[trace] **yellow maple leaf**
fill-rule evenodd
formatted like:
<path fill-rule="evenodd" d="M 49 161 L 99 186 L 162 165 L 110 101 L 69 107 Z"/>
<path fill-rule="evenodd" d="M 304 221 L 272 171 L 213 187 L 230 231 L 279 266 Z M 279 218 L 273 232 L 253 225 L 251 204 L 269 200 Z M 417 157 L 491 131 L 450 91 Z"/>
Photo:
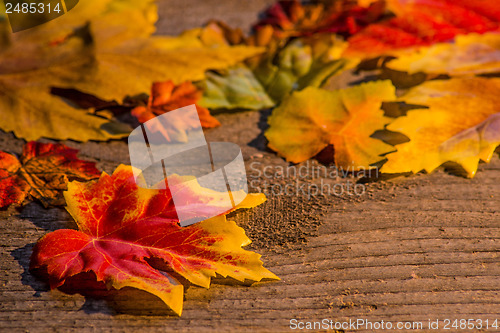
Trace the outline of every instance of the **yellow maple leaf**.
<path fill-rule="evenodd" d="M 9 39 L 1 44 L 7 46 L 0 51 L 0 111 L 4 116 L 0 120 L 0 129 L 14 132 L 16 136 L 29 140 L 35 140 L 42 136 L 57 139 L 72 139 L 80 141 L 109 139 L 128 135 L 130 127 L 89 114 L 82 110 L 77 110 L 73 106 L 50 94 L 50 87 L 72 88 L 109 100 L 121 101 L 124 97 L 148 92 L 153 81 L 173 80 L 175 83 L 203 79 L 205 70 L 225 68 L 247 57 L 262 52 L 260 48 L 243 46 L 233 47 L 206 47 L 196 36 L 187 34 L 179 37 L 150 36 L 155 30 L 154 24 L 157 18 L 156 7 L 152 1 L 110 0 L 101 1 L 89 0 L 81 3 L 66 14 L 45 24 L 14 34 L 9 34 Z M 6 22 L 0 21 L 0 36 L 7 30 Z"/>
<path fill-rule="evenodd" d="M 411 141 L 396 146 L 397 152 L 387 155 L 388 161 L 381 167 L 381 172 L 392 173 L 418 172 L 422 170 L 430 172 L 446 162 L 456 162 L 467 172 L 468 177 L 473 177 L 476 172 L 479 160 L 488 162 L 500 141 L 498 107 L 500 100 L 500 78 L 480 78 L 470 78 L 429 81 L 408 91 L 398 99 L 409 104 L 426 106 L 428 109 L 419 109 L 408 111 L 407 115 L 399 118 L 387 126 L 387 130 L 404 133 Z"/>
<path fill-rule="evenodd" d="M 496 33 L 490 33 L 485 35 L 473 34 L 457 36 L 454 43 L 443 43 L 434 45 L 430 47 L 424 47 L 413 53 L 404 55 L 387 63 L 387 67 L 395 70 L 407 72 L 411 74 L 418 72 L 423 72 L 431 74 L 447 74 L 451 76 L 457 76 L 471 74 L 475 74 L 496 73 L 500 72 L 500 34 Z"/>
<path fill-rule="evenodd" d="M 97 140 L 105 140 L 127 136 L 131 129 L 127 125 L 101 118 L 77 109 L 57 97 L 50 94 L 50 87 L 64 84 L 66 78 L 76 71 L 84 69 L 87 64 L 83 57 L 76 61 L 71 58 L 71 54 L 79 51 L 87 55 L 87 50 L 80 40 L 75 39 L 63 44 L 52 47 L 35 43 L 18 41 L 0 53 L 0 111 L 2 115 L 0 119 L 0 127 L 5 131 L 13 131 L 16 136 L 29 140 L 35 140 L 43 136 L 58 139 L 75 139 L 80 141 Z"/>
<path fill-rule="evenodd" d="M 268 121 L 270 127 L 265 134 L 269 142 L 269 147 L 277 152 L 291 162 L 298 163 L 313 157 L 328 145 L 333 144 L 335 151 L 334 159 L 337 166 L 345 169 L 356 170 L 369 167 L 382 159 L 379 155 L 392 151 L 393 147 L 386 144 L 379 140 L 369 137 L 377 130 L 381 129 L 391 121 L 380 108 L 383 101 L 391 101 L 395 99 L 395 87 L 388 81 L 378 81 L 363 84 L 350 88 L 332 91 L 309 87 L 301 91 L 295 92 L 283 100 L 280 106 L 274 110 Z"/>
<path fill-rule="evenodd" d="M 66 14 L 30 29 L 17 32 L 10 37 L 14 40 L 35 41 L 41 44 L 49 42 L 59 41 L 75 31 L 74 30 L 88 23 L 94 24 L 100 21 L 106 21 L 115 22 L 121 19 L 122 27 L 118 29 L 123 33 L 128 33 L 136 37 L 140 36 L 147 37 L 156 31 L 154 24 L 158 20 L 157 7 L 154 0 L 135 1 L 131 0 L 86 0 L 80 2 Z M 26 20 L 37 19 L 33 16 L 27 15 L 23 15 L 22 19 Z M 46 10 L 45 15 L 51 16 L 50 12 Z M 134 22 L 133 26 L 130 22 Z"/>
<path fill-rule="evenodd" d="M 172 80 L 176 85 L 186 81 L 197 81 L 205 78 L 205 71 L 209 69 L 223 69 L 235 64 L 251 56 L 261 53 L 263 49 L 258 47 L 238 46 L 230 46 L 208 47 L 190 36 L 170 37 L 156 36 L 126 40 L 118 44 L 116 36 L 99 36 L 98 32 L 106 29 L 92 29 L 95 40 L 95 47 L 94 66 L 88 71 L 79 72 L 80 76 L 68 85 L 106 100 L 120 100 L 125 96 L 148 92 L 152 82 Z M 114 42 L 108 44 L 108 39 Z"/>

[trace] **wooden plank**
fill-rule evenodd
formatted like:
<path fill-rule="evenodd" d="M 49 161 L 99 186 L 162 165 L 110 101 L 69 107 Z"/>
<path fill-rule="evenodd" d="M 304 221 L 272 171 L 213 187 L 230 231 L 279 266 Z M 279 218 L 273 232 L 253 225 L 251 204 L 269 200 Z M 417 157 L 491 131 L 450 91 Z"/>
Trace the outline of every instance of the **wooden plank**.
<path fill-rule="evenodd" d="M 336 321 L 364 319 L 373 322 L 419 321 L 426 325 L 429 319 L 441 319 L 441 332 L 444 319 L 500 319 L 500 260 L 499 256 L 500 244 L 500 160 L 496 154 L 490 165 L 482 164 L 476 177 L 470 180 L 451 175 L 441 170 L 430 175 L 419 175 L 387 182 L 368 184 L 366 193 L 360 198 L 328 196 L 309 198 L 297 195 L 275 197 L 252 212 L 234 214 L 233 218 L 243 227 L 254 241 L 252 249 L 263 254 L 264 265 L 281 277 L 283 281 L 258 283 L 248 286 L 217 278 L 210 290 L 190 286 L 186 292 L 182 318 L 173 317 L 156 297 L 141 292 L 125 290 L 105 299 L 95 299 L 49 290 L 28 272 L 29 258 L 34 242 L 49 231 L 76 227 L 69 215 L 60 209 L 45 210 L 38 204 L 31 204 L 19 211 L 11 209 L 0 213 L 0 285 L 0 330 L 7 332 L 164 332 L 183 331 L 188 332 L 290 331 L 290 320 L 319 321 L 326 318 Z M 160 31 L 171 32 L 197 25 L 214 15 L 247 27 L 267 1 L 246 2 L 177 0 L 160 2 Z M 231 115 L 217 115 L 224 126 L 206 132 L 209 141 L 232 141 L 242 146 L 249 173 L 255 170 L 249 166 L 254 161 L 259 167 L 287 165 L 267 149 L 261 133 L 267 112 L 245 112 Z M 104 143 L 66 143 L 81 150 L 81 158 L 96 160 L 101 169 L 110 172 L 120 163 L 129 163 L 127 145 L 121 141 Z M 0 133 L 0 149 L 20 152 L 23 143 L 10 134 Z M 356 332 L 371 331 L 364 326 Z M 256 177 L 259 184 L 266 179 Z"/>

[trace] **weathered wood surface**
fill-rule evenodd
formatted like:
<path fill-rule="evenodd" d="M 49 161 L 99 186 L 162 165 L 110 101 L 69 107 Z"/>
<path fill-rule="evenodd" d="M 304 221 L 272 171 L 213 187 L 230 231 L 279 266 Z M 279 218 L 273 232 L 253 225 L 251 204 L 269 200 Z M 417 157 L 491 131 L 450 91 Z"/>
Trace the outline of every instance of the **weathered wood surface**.
<path fill-rule="evenodd" d="M 470 180 L 451 175 L 442 170 L 430 175 L 421 175 L 368 185 L 366 194 L 354 200 L 329 196 L 309 200 L 302 196 L 285 196 L 274 198 L 253 213 L 236 214 L 234 218 L 255 240 L 252 249 L 262 253 L 265 266 L 282 278 L 280 282 L 267 282 L 246 286 L 218 279 L 209 290 L 193 287 L 187 288 L 182 318 L 171 316 L 158 300 L 142 292 L 125 291 L 104 299 L 95 299 L 50 290 L 28 273 L 29 258 L 34 242 L 49 231 L 76 226 L 62 209 L 45 210 L 37 204 L 31 204 L 20 211 L 13 209 L 0 213 L 0 332 L 137 332 L 187 331 L 191 332 L 290 331 L 290 319 L 317 321 L 327 318 L 336 321 L 363 319 L 374 322 L 422 321 L 426 326 L 428 319 L 440 319 L 442 329 L 444 319 L 500 319 L 500 184 L 500 160 L 497 153 L 491 164 L 482 164 L 476 177 Z M 266 2 L 200 1 L 161 1 L 161 30 L 167 32 L 201 23 L 212 16 L 223 18 L 226 14 L 235 24 L 248 25 Z M 264 165 L 285 165 L 272 153 L 265 151 L 261 133 L 265 114 L 248 112 L 235 115 L 220 115 L 223 127 L 207 132 L 210 141 L 227 140 L 240 144 L 248 164 L 257 161 Z M 81 149 L 81 157 L 98 161 L 99 167 L 110 173 L 118 163 L 129 163 L 125 142 L 103 143 L 69 144 Z M 20 152 L 22 141 L 2 132 L 0 136 L 0 149 Z M 371 331 L 364 326 L 359 331 Z"/>

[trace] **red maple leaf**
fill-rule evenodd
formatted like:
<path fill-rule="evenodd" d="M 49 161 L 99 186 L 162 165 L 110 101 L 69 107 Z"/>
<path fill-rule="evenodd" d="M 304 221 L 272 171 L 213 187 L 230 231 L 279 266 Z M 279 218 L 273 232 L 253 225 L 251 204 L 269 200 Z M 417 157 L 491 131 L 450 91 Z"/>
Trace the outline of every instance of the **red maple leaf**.
<path fill-rule="evenodd" d="M 380 23 L 371 24 L 363 30 L 348 39 L 350 45 L 344 54 L 348 56 L 352 55 L 365 57 L 381 55 L 396 50 L 416 46 L 423 46 L 452 40 L 456 35 L 471 33 L 482 33 L 500 30 L 500 8 L 496 2 L 487 0 L 391 0 L 388 7 L 395 13 L 396 17 Z"/>
<path fill-rule="evenodd" d="M 210 284 L 210 278 L 218 274 L 232 277 L 241 281 L 246 279 L 258 281 L 264 278 L 277 279 L 275 275 L 263 267 L 258 254 L 240 248 L 250 243 L 243 229 L 221 215 L 186 227 L 179 227 L 170 189 L 154 190 L 141 188 L 136 185 L 131 166 L 120 165 L 111 176 L 103 173 L 99 180 L 83 183 L 71 182 L 65 195 L 69 212 L 77 222 L 79 230 L 57 230 L 46 235 L 35 246 L 31 259 L 30 269 L 48 280 L 52 288 L 61 286 L 71 279 L 83 274 L 93 272 L 99 281 L 103 282 L 110 288 L 132 287 L 152 293 L 161 299 L 180 316 L 182 309 L 183 287 L 172 274 L 159 270 L 150 260 L 159 261 L 164 266 L 194 284 L 208 288 Z M 265 200 L 264 195 L 250 195 L 238 208 L 255 206 Z M 192 198 L 186 205 L 205 205 L 209 207 L 212 203 L 195 195 L 200 188 L 193 188 Z M 214 197 L 215 205 L 218 198 Z"/>
<path fill-rule="evenodd" d="M 0 151 L 0 208 L 5 208 L 12 204 L 21 204 L 27 199 L 37 199 L 46 207 L 53 205 L 64 205 L 62 193 L 67 187 L 68 180 L 88 180 L 98 178 L 100 173 L 95 167 L 95 163 L 78 159 L 76 155 L 78 151 L 61 144 L 41 143 L 32 141 L 25 145 L 20 159 L 11 154 Z"/>
<path fill-rule="evenodd" d="M 257 31 L 265 26 L 271 26 L 275 29 L 275 34 L 281 38 L 307 36 L 317 33 L 326 32 L 340 34 L 346 36 L 354 34 L 367 25 L 380 19 L 383 14 L 385 9 L 385 5 L 383 1 L 376 1 L 365 7 L 358 5 L 357 1 L 347 0 L 337 1 L 326 6 L 323 4 L 310 4 L 302 5 L 298 0 L 292 1 L 278 1 L 264 12 L 264 16 L 254 27 Z"/>

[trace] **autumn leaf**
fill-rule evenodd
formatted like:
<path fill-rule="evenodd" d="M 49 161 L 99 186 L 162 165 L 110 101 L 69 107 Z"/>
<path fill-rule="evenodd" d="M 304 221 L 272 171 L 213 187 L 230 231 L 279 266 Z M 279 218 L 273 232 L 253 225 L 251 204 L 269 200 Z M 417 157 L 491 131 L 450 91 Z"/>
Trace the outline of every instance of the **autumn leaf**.
<path fill-rule="evenodd" d="M 380 23 L 374 23 L 348 39 L 349 46 L 344 55 L 351 56 L 374 57 L 385 54 L 394 54 L 403 49 L 431 45 L 435 43 L 451 41 L 456 35 L 471 33 L 484 33 L 490 31 L 497 31 L 500 27 L 500 12 L 496 3 L 486 0 L 459 0 L 455 1 L 443 0 L 390 0 L 388 4 L 389 9 L 395 13 L 396 17 Z"/>
<path fill-rule="evenodd" d="M 11 34 L 6 21 L 0 22 L 0 33 L 7 32 L 7 46 L 0 51 L 0 111 L 3 117 L 0 118 L 0 127 L 6 131 L 13 131 L 17 136 L 30 140 L 35 140 L 43 136 L 59 139 L 66 139 L 70 138 L 82 141 L 93 140 L 107 140 L 111 138 L 120 138 L 126 136 L 132 130 L 129 126 L 95 116 L 74 108 L 59 98 L 50 94 L 50 87 L 63 85 L 72 80 L 77 72 L 89 70 L 93 62 L 93 47 L 85 43 L 82 38 L 70 37 L 87 22 L 91 22 L 118 10 L 113 1 L 107 0 L 100 1 L 90 0 L 81 3 L 65 15 L 37 27 Z M 141 25 L 145 33 L 153 33 L 143 23 L 145 19 L 140 16 L 151 15 L 150 1 L 135 5 L 136 11 L 132 17 Z M 120 10 L 130 7 L 131 2 L 124 1 Z"/>
<path fill-rule="evenodd" d="M 457 36 L 454 43 L 444 43 L 436 44 L 430 47 L 424 47 L 413 53 L 407 55 L 403 55 L 396 59 L 390 61 L 385 65 L 390 69 L 407 72 L 411 74 L 419 72 L 423 72 L 431 74 L 447 74 L 451 76 L 457 76 L 473 74 L 479 74 L 496 73 L 500 72 L 500 34 L 496 33 L 488 33 L 483 35 L 473 34 Z"/>
<path fill-rule="evenodd" d="M 259 26 L 250 37 L 245 37 L 240 30 L 233 29 L 221 22 L 213 21 L 199 29 L 193 29 L 192 33 L 197 34 L 199 39 L 208 46 L 229 45 L 240 44 L 266 47 L 266 52 L 247 59 L 242 64 L 223 70 L 207 72 L 207 79 L 199 84 L 204 90 L 202 105 L 211 108 L 238 109 L 260 109 L 272 106 L 277 103 L 292 90 L 299 90 L 309 86 L 320 87 L 331 77 L 353 68 L 358 64 L 359 60 L 355 58 L 342 59 L 341 55 L 348 45 L 341 38 L 332 34 L 321 34 L 298 38 L 289 41 L 281 40 L 275 36 L 276 28 L 269 25 Z"/>
<path fill-rule="evenodd" d="M 32 29 L 18 32 L 10 36 L 15 39 L 37 41 L 41 44 L 62 42 L 77 29 L 88 23 L 92 23 L 104 20 L 109 20 L 111 21 L 119 19 L 125 24 L 127 20 L 137 22 L 138 25 L 120 29 L 123 34 L 127 33 L 135 35 L 139 34 L 144 37 L 148 36 L 156 31 L 154 25 L 149 24 L 156 22 L 158 18 L 157 13 L 157 8 L 154 4 L 154 0 L 146 0 L 139 2 L 131 0 L 88 0 L 80 2 L 70 11 L 71 15 L 63 15 L 54 20 L 49 21 Z M 35 16 L 25 15 L 24 19 L 29 20 Z M 120 16 L 122 13 L 126 13 L 127 17 Z"/>
<path fill-rule="evenodd" d="M 142 123 L 154 118 L 167 112 L 190 105 L 195 104 L 201 124 L 203 128 L 212 128 L 220 125 L 219 121 L 210 114 L 209 110 L 197 104 L 202 95 L 202 92 L 190 82 L 184 82 L 177 86 L 171 81 L 167 81 L 163 82 L 157 82 L 153 83 L 147 106 L 138 106 L 132 110 L 132 114 Z"/>
<path fill-rule="evenodd" d="M 313 157 L 330 144 L 334 146 L 334 159 L 337 166 L 349 170 L 367 169 L 374 163 L 382 159 L 379 155 L 392 151 L 393 147 L 386 144 L 379 140 L 369 137 L 377 130 L 381 129 L 392 120 L 384 116 L 384 112 L 380 109 L 382 101 L 393 101 L 395 97 L 395 89 L 389 81 L 378 81 L 363 84 L 350 88 L 333 91 L 328 91 L 311 87 L 293 93 L 283 101 L 273 112 L 268 121 L 270 128 L 264 133 L 269 142 L 269 147 L 277 152 L 291 162 L 298 163 Z"/>
<path fill-rule="evenodd" d="M 245 63 L 252 68 L 273 54 L 284 45 L 284 41 L 275 36 L 275 28 L 269 25 L 262 26 L 254 30 L 250 36 L 245 36 L 240 28 L 233 28 L 220 21 L 212 20 L 202 27 L 189 30 L 183 33 L 191 36 L 194 35 L 207 47 L 214 47 L 243 45 L 263 48 L 266 51 L 245 59 Z"/>
<path fill-rule="evenodd" d="M 97 116 L 76 108 L 50 93 L 52 87 L 76 89 L 104 100 L 115 100 L 120 102 L 126 97 L 148 92 L 152 82 L 172 79 L 176 84 L 188 80 L 202 80 L 207 69 L 222 69 L 235 64 L 247 57 L 263 52 L 261 48 L 243 46 L 207 47 L 194 35 L 187 34 L 177 37 L 150 36 L 155 30 L 154 24 L 157 18 L 156 7 L 153 2 L 119 1 L 98 1 L 92 0 L 79 5 L 63 16 L 43 25 L 11 35 L 7 48 L 0 51 L 0 109 L 3 116 L 0 120 L 0 128 L 6 131 L 13 131 L 16 136 L 30 140 L 46 137 L 58 139 L 72 139 L 80 141 L 97 140 L 125 137 L 132 130 L 129 126 Z M 5 21 L 0 27 L 1 32 L 8 29 Z M 95 13 L 91 11 L 91 4 L 95 4 Z"/>
<path fill-rule="evenodd" d="M 257 30 L 264 26 L 272 26 L 275 30 L 275 34 L 280 38 L 308 36 L 319 33 L 332 33 L 344 35 L 354 34 L 367 25 L 378 20 L 384 12 L 385 7 L 383 1 L 375 1 L 365 2 L 362 6 L 356 1 L 341 0 L 327 5 L 320 3 L 302 5 L 298 0 L 292 1 L 278 1 L 263 13 L 263 17 L 253 28 Z"/>
<path fill-rule="evenodd" d="M 299 90 L 309 86 L 319 87 L 330 77 L 344 70 L 349 69 L 357 65 L 358 61 L 354 59 L 342 59 L 341 55 L 347 46 L 345 42 L 334 35 L 329 35 L 325 34 L 321 35 L 296 39 L 292 41 L 285 47 L 276 54 L 262 62 L 252 70 L 256 77 L 262 84 L 269 95 L 276 102 L 278 102 L 291 91 L 295 89 Z"/>
<path fill-rule="evenodd" d="M 11 154 L 0 151 L 0 208 L 5 208 L 12 204 L 20 205 L 27 199 L 32 200 L 37 198 L 45 207 L 64 204 L 62 193 L 67 187 L 68 180 L 89 180 L 99 177 L 99 172 L 95 167 L 95 163 L 79 160 L 76 155 L 78 151 L 61 144 L 30 142 L 24 146 L 20 159 Z"/>
<path fill-rule="evenodd" d="M 84 141 L 91 140 L 107 140 L 111 138 L 119 138 L 127 135 L 130 130 L 127 126 L 88 114 L 81 110 L 77 110 L 57 97 L 50 95 L 50 86 L 62 84 L 66 76 L 84 67 L 84 63 L 72 61 L 71 54 L 76 51 L 86 55 L 85 48 L 80 40 L 74 39 L 65 43 L 54 46 L 44 45 L 35 40 L 31 40 L 31 36 L 27 35 L 28 31 L 22 31 L 15 34 L 8 34 L 10 39 L 7 47 L 0 50 L 0 111 L 2 115 L 0 119 L 0 127 L 5 131 L 13 131 L 18 137 L 22 137 L 28 140 L 35 140 L 42 136 L 51 137 L 61 139 L 74 138 Z M 0 22 L 0 30 L 8 28 Z M 27 40 L 22 40 L 25 35 Z"/>
<path fill-rule="evenodd" d="M 146 38 L 127 39 L 118 44 L 120 36 L 106 34 L 102 36 L 98 32 L 109 30 L 108 23 L 104 23 L 101 27 L 90 27 L 94 39 L 93 43 L 95 51 L 94 61 L 96 65 L 86 72 L 80 72 L 78 77 L 68 87 L 73 87 L 83 92 L 98 96 L 106 100 L 120 100 L 125 96 L 131 96 L 147 92 L 152 82 L 172 80 L 176 85 L 186 81 L 197 81 L 205 78 L 205 71 L 209 69 L 223 69 L 238 63 L 247 58 L 263 52 L 263 48 L 247 46 L 228 46 L 210 47 L 206 46 L 193 34 L 187 33 L 176 37 L 153 36 Z"/>
<path fill-rule="evenodd" d="M 206 45 L 210 47 L 225 45 L 242 45 L 261 46 L 266 48 L 266 52 L 245 60 L 245 64 L 241 64 L 222 70 L 206 72 L 206 80 L 197 83 L 203 90 L 203 97 L 200 103 L 204 107 L 216 109 L 250 109 L 254 110 L 266 108 L 275 105 L 251 69 L 256 67 L 260 64 L 269 61 L 278 50 L 279 41 L 273 34 L 273 29 L 269 26 L 257 30 L 249 37 L 244 36 L 241 29 L 234 29 L 223 22 L 217 21 L 210 21 L 203 27 L 198 29 L 194 29 L 192 33 L 197 33 L 200 40 Z"/>
<path fill-rule="evenodd" d="M 202 28 L 198 30 L 199 32 L 198 38 L 206 45 L 210 46 L 225 45 L 243 45 L 264 46 L 267 44 L 249 44 L 248 39 L 244 34 L 240 28 L 233 28 L 221 21 L 213 20 L 209 20 Z"/>
<path fill-rule="evenodd" d="M 411 172 L 416 173 L 422 170 L 430 173 L 445 162 L 454 162 L 460 165 L 466 172 L 469 178 L 474 176 L 480 159 L 488 163 L 499 143 L 499 130 L 498 109 L 500 94 L 500 78 L 455 78 L 454 79 L 429 81 L 408 91 L 398 99 L 408 104 L 424 106 L 428 108 L 408 111 L 406 116 L 398 118 L 386 128 L 391 131 L 399 132 L 407 136 L 411 141 L 396 146 L 397 151 L 386 156 L 389 160 L 381 167 L 381 172 L 390 173 L 402 173 Z"/>
<path fill-rule="evenodd" d="M 208 79 L 203 83 L 204 91 L 203 105 L 213 108 L 224 108 L 231 109 L 240 108 L 257 109 L 271 106 L 279 102 L 285 96 L 293 90 L 299 90 L 309 86 L 320 87 L 329 78 L 357 65 L 358 61 L 354 59 L 342 59 L 340 55 L 346 47 L 346 43 L 334 35 L 321 35 L 295 39 L 283 48 L 276 51 L 276 53 L 268 52 L 266 57 L 262 57 L 257 61 L 249 60 L 246 66 L 241 65 L 219 73 L 207 73 Z"/>
<path fill-rule="evenodd" d="M 210 72 L 206 73 L 207 79 L 201 83 L 203 90 L 203 97 L 199 104 L 209 108 L 220 108 L 231 109 L 238 108 L 256 110 L 272 107 L 274 103 L 268 95 L 264 88 L 249 68 L 243 65 L 240 65 L 226 70 L 221 73 Z"/>
<path fill-rule="evenodd" d="M 35 272 L 45 271 L 52 288 L 61 286 L 69 279 L 83 272 L 94 272 L 98 281 L 102 281 L 110 288 L 134 287 L 156 295 L 178 315 L 182 313 L 183 287 L 173 274 L 158 269 L 150 264 L 152 259 L 162 262 L 172 271 L 196 285 L 209 288 L 211 278 L 218 274 L 225 277 L 229 276 L 241 281 L 245 280 L 278 279 L 275 275 L 263 267 L 258 254 L 240 248 L 250 243 L 243 230 L 233 222 L 227 221 L 224 214 L 186 227 L 180 227 L 169 189 L 155 190 L 140 188 L 135 183 L 131 166 L 120 165 L 111 176 L 103 173 L 98 181 L 83 183 L 71 182 L 65 195 L 69 212 L 77 222 L 79 230 L 58 230 L 43 237 L 34 248 L 29 269 Z M 248 207 L 262 202 L 263 195 L 254 195 L 242 205 Z M 189 204 L 196 205 L 198 199 L 194 196 Z"/>

